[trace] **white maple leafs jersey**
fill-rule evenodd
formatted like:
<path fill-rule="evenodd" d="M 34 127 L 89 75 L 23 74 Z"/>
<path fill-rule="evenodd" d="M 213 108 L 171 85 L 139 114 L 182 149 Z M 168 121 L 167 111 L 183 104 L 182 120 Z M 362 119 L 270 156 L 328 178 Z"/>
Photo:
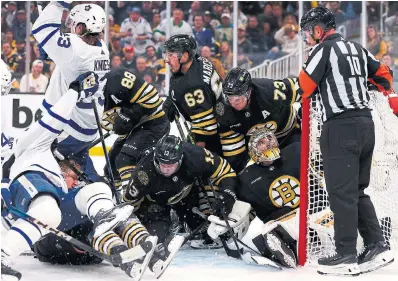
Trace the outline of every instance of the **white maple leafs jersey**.
<path fill-rule="evenodd" d="M 58 2 L 50 2 L 40 15 L 34 24 L 32 29 L 32 33 L 40 45 L 56 65 L 55 69 L 51 77 L 43 102 L 43 107 L 47 110 L 53 106 L 68 89 L 70 83 L 74 81 L 78 76 L 92 70 L 98 75 L 100 80 L 110 69 L 110 65 L 109 52 L 103 39 L 95 47 L 86 43 L 76 34 L 60 32 L 62 12 L 64 8 Z M 68 134 L 81 141 L 90 142 L 95 140 L 98 130 L 91 101 L 83 101 L 78 102 L 72 113 L 71 118 L 63 130 Z M 106 80 L 100 83 L 98 92 L 94 95 L 99 115 L 102 117 L 104 101 L 102 90 Z"/>
<path fill-rule="evenodd" d="M 68 190 L 63 176 L 60 167 L 55 159 L 51 150 L 51 144 L 67 126 L 74 111 L 77 103 L 78 93 L 73 90 L 68 90 L 48 111 L 44 113 L 43 117 L 35 123 L 27 131 L 23 132 L 13 150 L 15 157 L 15 161 L 11 168 L 10 175 L 11 181 L 25 171 L 36 171 L 43 172 L 48 179 L 54 184 L 62 189 L 66 193 Z M 31 184 L 29 181 L 27 185 Z"/>

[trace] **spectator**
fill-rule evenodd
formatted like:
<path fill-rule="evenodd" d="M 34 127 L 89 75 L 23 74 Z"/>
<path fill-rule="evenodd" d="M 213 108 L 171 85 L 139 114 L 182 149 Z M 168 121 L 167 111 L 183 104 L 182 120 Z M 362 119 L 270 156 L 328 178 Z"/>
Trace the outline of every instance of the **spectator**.
<path fill-rule="evenodd" d="M 11 1 L 7 4 L 6 5 L 6 10 L 5 21 L 9 29 L 12 29 L 14 20 L 15 18 L 17 7 L 16 2 L 12 1 Z M 2 28 L 3 30 L 3 27 Z"/>
<path fill-rule="evenodd" d="M 19 56 L 20 60 L 18 66 L 17 70 L 16 68 L 16 73 L 25 73 L 26 52 L 26 45 L 25 40 L 16 40 L 16 54 Z"/>
<path fill-rule="evenodd" d="M 111 44 L 110 53 L 111 57 L 113 55 L 119 55 L 122 59 L 124 56 L 123 49 L 121 45 L 121 39 L 117 37 L 112 37 L 111 40 Z"/>
<path fill-rule="evenodd" d="M 246 37 L 246 27 L 242 24 L 238 26 L 238 47 L 241 51 L 241 53 L 248 54 L 252 54 L 253 50 L 252 43 Z"/>
<path fill-rule="evenodd" d="M 386 18 L 385 23 L 386 26 L 391 34 L 396 36 L 397 34 L 398 36 L 398 8 L 397 10 L 393 16 Z"/>
<path fill-rule="evenodd" d="M 237 64 L 239 68 L 246 69 L 250 69 L 253 63 L 246 54 L 242 53 L 238 48 L 238 55 Z"/>
<path fill-rule="evenodd" d="M 367 36 L 368 34 L 367 43 L 367 48 L 370 52 L 370 53 L 374 55 L 376 59 L 380 60 L 381 59 L 383 55 L 387 53 L 387 46 L 386 42 L 382 39 L 380 35 L 377 31 L 375 26 L 371 25 L 369 25 L 367 29 Z"/>
<path fill-rule="evenodd" d="M 122 66 L 122 60 L 120 55 L 119 55 L 116 54 L 111 56 L 111 69 L 113 69 L 118 68 Z"/>
<path fill-rule="evenodd" d="M 214 19 L 221 20 L 224 8 L 222 2 L 220 1 L 215 1 L 212 7 L 212 14 Z"/>
<path fill-rule="evenodd" d="M 191 26 L 195 25 L 194 24 L 194 19 L 196 15 L 201 15 L 201 2 L 199 1 L 193 1 L 192 0 L 191 7 L 188 11 L 187 23 Z"/>
<path fill-rule="evenodd" d="M 246 36 L 250 41 L 252 44 L 254 53 L 263 53 L 267 50 L 265 44 L 265 39 L 263 30 L 260 27 L 257 19 L 256 16 L 249 16 L 249 22 L 247 27 L 246 28 Z"/>
<path fill-rule="evenodd" d="M 5 34 L 5 41 L 3 42 L 7 42 L 10 43 L 12 49 L 15 50 L 16 50 L 16 41 L 14 39 L 14 35 L 12 31 L 10 30 L 8 30 Z"/>
<path fill-rule="evenodd" d="M 64 9 L 62 14 L 61 21 L 61 27 L 60 29 L 61 33 L 66 33 L 70 32 L 70 30 L 66 25 L 66 21 L 68 17 L 69 13 L 69 10 Z"/>
<path fill-rule="evenodd" d="M 194 22 L 193 33 L 195 39 L 199 48 L 206 46 L 210 47 L 214 53 L 214 39 L 212 33 L 212 32 L 204 27 L 204 19 L 202 15 L 195 15 L 193 19 Z"/>
<path fill-rule="evenodd" d="M 221 78 L 224 79 L 225 77 L 225 71 L 220 61 L 217 59 L 211 56 L 211 51 L 209 47 L 208 46 L 204 46 L 201 50 L 201 56 L 211 61 L 215 69 Z"/>
<path fill-rule="evenodd" d="M 157 55 L 156 54 L 156 50 L 154 46 L 152 45 L 148 46 L 147 45 L 146 52 L 146 65 L 149 67 L 153 68 L 155 67 L 155 63 L 158 59 Z"/>
<path fill-rule="evenodd" d="M 31 1 L 30 8 L 31 17 L 30 19 L 31 23 L 34 23 L 37 19 L 39 15 L 39 13 L 36 1 Z"/>
<path fill-rule="evenodd" d="M 144 17 L 147 22 L 151 22 L 151 21 L 153 17 L 153 6 L 152 1 L 143 1 L 142 4 L 141 9 L 142 7 L 142 17 Z"/>
<path fill-rule="evenodd" d="M 264 7 L 263 12 L 264 13 L 258 16 L 258 20 L 262 23 L 263 23 L 267 22 L 270 26 L 271 27 L 271 31 L 274 30 L 278 30 L 278 20 L 277 18 L 273 16 L 273 7 L 271 2 L 267 2 Z"/>
<path fill-rule="evenodd" d="M 298 25 L 297 19 L 295 15 L 291 13 L 286 13 L 284 16 L 283 21 L 283 25 L 291 24 L 296 25 Z"/>
<path fill-rule="evenodd" d="M 220 57 L 222 65 L 225 70 L 225 71 L 227 74 L 229 70 L 233 68 L 233 54 L 230 47 L 229 43 L 227 41 L 223 41 L 221 44 L 220 49 Z"/>
<path fill-rule="evenodd" d="M 156 28 L 161 22 L 161 17 L 159 13 L 154 13 L 152 18 L 151 25 L 152 31 L 154 32 Z"/>
<path fill-rule="evenodd" d="M 204 22 L 205 28 L 211 31 L 214 37 L 215 31 L 215 29 L 221 24 L 219 20 L 215 19 L 213 19 L 213 17 L 210 11 L 206 11 L 204 14 Z"/>
<path fill-rule="evenodd" d="M 134 46 L 135 51 L 138 55 L 145 54 L 145 47 L 151 44 L 152 32 L 151 28 L 149 24 L 141 15 L 141 10 L 137 7 L 133 7 L 130 12 L 129 18 L 126 18 L 122 23 L 120 31 L 124 35 L 126 31 L 127 35 L 124 40 L 127 43 Z"/>
<path fill-rule="evenodd" d="M 183 21 L 184 15 L 184 14 L 182 10 L 178 8 L 173 11 L 173 20 L 169 22 L 168 19 L 163 20 L 159 26 L 155 29 L 154 33 L 154 37 L 157 42 L 164 42 L 166 39 L 166 32 L 167 24 L 171 25 L 170 26 L 170 37 L 177 34 L 184 34 L 188 35 L 193 36 L 192 29 L 190 25 L 184 20 Z"/>
<path fill-rule="evenodd" d="M 393 72 L 393 82 L 398 82 L 398 69 L 396 65 L 395 66 L 394 61 L 391 56 L 392 55 L 386 54 L 384 54 L 382 58 L 382 62 L 389 67 Z"/>
<path fill-rule="evenodd" d="M 134 71 L 136 63 L 135 50 L 136 49 L 132 46 L 126 46 L 124 49 L 124 57 L 122 60 L 122 66 L 127 69 Z"/>
<path fill-rule="evenodd" d="M 338 1 L 329 1 L 331 2 L 326 2 L 326 8 L 327 8 L 333 13 L 335 17 L 336 25 L 340 25 L 341 24 L 347 20 L 347 16 L 346 15 L 340 8 L 340 2 Z"/>
<path fill-rule="evenodd" d="M 272 7 L 272 16 L 276 19 L 276 23 L 277 23 L 276 27 L 271 30 L 274 31 L 275 31 L 280 29 L 283 25 L 283 10 L 281 4 L 277 2 L 278 3 L 274 3 Z"/>
<path fill-rule="evenodd" d="M 116 37 L 120 38 L 120 26 L 114 22 L 114 17 L 111 15 L 108 16 L 109 34 L 109 38 L 116 38 Z"/>
<path fill-rule="evenodd" d="M 237 23 L 238 27 L 240 25 L 244 25 L 246 26 L 248 21 L 248 17 L 242 12 L 242 9 L 239 5 L 238 10 L 238 25 Z"/>
<path fill-rule="evenodd" d="M 300 42 L 300 38 L 298 34 L 298 26 L 292 25 L 293 24 L 288 24 L 283 27 L 275 33 L 275 39 L 281 46 L 281 50 L 277 47 L 273 47 L 268 54 L 267 59 L 273 60 L 296 51 L 298 47 L 297 47 Z"/>
<path fill-rule="evenodd" d="M 26 38 L 26 14 L 24 10 L 19 10 L 16 14 L 16 21 L 14 21 L 12 28 L 15 40 L 25 40 Z M 29 23 L 30 25 L 32 24 L 30 23 Z"/>
<path fill-rule="evenodd" d="M 269 23 L 268 22 L 264 22 L 263 27 L 264 36 L 265 44 L 265 50 L 269 50 L 275 46 L 276 44 L 275 37 L 274 39 L 274 34 L 271 30 L 271 27 Z"/>
<path fill-rule="evenodd" d="M 377 24 L 379 21 L 380 23 L 380 2 L 374 2 L 368 1 L 366 2 L 367 10 L 367 14 L 368 24 Z M 386 20 L 386 26 L 387 24 L 387 18 Z"/>
<path fill-rule="evenodd" d="M 221 17 L 221 25 L 218 26 L 215 31 L 215 38 L 217 42 L 227 41 L 232 44 L 233 38 L 233 26 L 231 23 L 231 17 L 229 13 L 223 13 Z"/>
<path fill-rule="evenodd" d="M 167 11 L 165 8 L 161 13 L 160 11 L 161 21 L 162 21 L 166 19 L 167 17 Z M 171 11 L 174 11 L 177 7 L 177 1 L 171 1 L 170 3 L 171 7 Z"/>
<path fill-rule="evenodd" d="M 40 54 L 37 41 L 32 44 L 31 61 L 40 60 Z M 56 65 L 50 60 L 48 60 L 43 62 L 44 66 L 43 67 L 43 72 L 41 72 L 49 78 L 51 77 L 51 72 L 50 70 L 52 65 Z"/>
<path fill-rule="evenodd" d="M 20 91 L 23 92 L 44 93 L 46 90 L 48 83 L 48 78 L 44 75 L 42 74 L 44 63 L 40 60 L 35 60 L 32 65 L 31 73 L 27 75 L 27 74 L 24 75 L 21 80 L 20 85 Z M 29 76 L 29 80 L 28 82 L 28 78 Z"/>
<path fill-rule="evenodd" d="M 2 53 L 1 58 L 8 66 L 11 72 L 16 72 L 17 69 L 21 59 L 12 49 L 10 43 L 6 42 L 5 41 L 2 45 Z"/>
<path fill-rule="evenodd" d="M 139 78 L 144 78 L 145 74 L 151 74 L 151 70 L 147 67 L 146 60 L 146 58 L 142 56 L 141 56 L 136 59 L 136 70 L 135 72 L 136 76 L 141 77 Z"/>

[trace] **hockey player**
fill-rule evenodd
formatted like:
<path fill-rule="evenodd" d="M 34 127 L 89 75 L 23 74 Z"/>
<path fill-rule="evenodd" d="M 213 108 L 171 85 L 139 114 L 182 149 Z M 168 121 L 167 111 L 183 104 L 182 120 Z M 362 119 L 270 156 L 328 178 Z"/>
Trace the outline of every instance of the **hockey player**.
<path fill-rule="evenodd" d="M 238 184 L 237 175 L 225 160 L 205 149 L 188 143 L 183 143 L 177 136 L 165 135 L 157 144 L 154 150 L 142 159 L 133 173 L 124 197 L 135 205 L 135 213 L 139 204 L 139 212 L 143 212 L 142 217 L 155 217 L 154 210 L 146 207 L 150 202 L 154 202 L 161 207 L 167 209 L 169 205 L 176 211 L 182 222 L 186 222 L 191 230 L 197 228 L 203 220 L 191 211 L 193 207 L 199 207 L 200 211 L 209 214 L 208 200 L 213 195 L 211 187 L 204 187 L 206 194 L 200 194 L 198 188 L 194 183 L 196 178 L 201 178 L 212 183 L 216 191 L 219 191 L 219 200 L 214 204 L 218 214 L 222 211 L 229 215 L 236 201 L 235 190 Z M 156 231 L 156 228 L 167 229 L 164 225 L 164 221 L 158 215 L 156 225 L 152 219 L 150 226 L 143 221 L 150 231 Z"/>
<path fill-rule="evenodd" d="M 279 150 L 278 141 L 272 130 L 264 127 L 255 131 L 250 138 L 248 146 L 250 156 L 254 163 L 246 168 L 239 174 L 240 186 L 237 190 L 237 196 L 240 200 L 250 203 L 256 216 L 248 228 L 244 223 L 236 227 L 235 232 L 247 244 L 261 253 L 263 257 L 253 256 L 251 260 L 269 265 L 295 268 L 297 263 L 296 254 L 296 242 L 298 234 L 298 229 L 296 223 L 296 210 L 299 206 L 300 184 L 299 180 L 300 168 L 300 142 L 295 142 Z M 209 227 L 209 236 L 218 237 L 219 233 L 213 233 L 213 228 Z M 236 250 L 235 244 L 229 243 L 230 248 Z"/>
<path fill-rule="evenodd" d="M 104 253 L 110 254 L 122 252 L 128 249 L 123 240 L 112 230 L 116 227 L 122 227 L 132 213 L 133 207 L 126 205 L 122 205 L 115 207 L 112 201 L 112 193 L 109 187 L 103 183 L 93 183 L 78 189 L 71 190 L 69 200 L 63 200 L 66 192 L 76 186 L 76 180 L 70 172 L 58 164 L 54 157 L 50 148 L 53 142 L 66 126 L 78 101 L 83 99 L 88 100 L 93 96 L 98 89 L 98 76 L 92 72 L 80 76 L 70 84 L 70 88 L 43 117 L 21 136 L 14 150 L 15 162 L 11 168 L 9 188 L 2 186 L 2 197 L 8 207 L 12 206 L 52 227 L 56 228 L 60 225 L 67 225 L 64 221 L 69 220 L 71 228 L 75 226 L 69 216 L 77 213 L 78 217 L 87 216 L 93 223 L 93 244 L 95 249 Z M 43 228 L 20 218 L 16 220 L 8 231 L 3 237 L 1 273 L 3 278 L 12 278 L 19 280 L 22 275 L 7 264 L 9 259 L 32 247 L 47 231 Z M 135 227 L 140 229 L 140 237 L 134 241 L 135 246 L 146 244 L 150 250 L 144 257 L 139 260 L 121 265 L 122 269 L 135 280 L 139 280 L 143 273 L 155 249 L 157 237 L 150 236 L 138 221 L 136 222 L 126 227 Z"/>
<path fill-rule="evenodd" d="M 259 78 L 251 79 L 250 73 L 246 70 L 238 68 L 234 68 L 228 74 L 223 84 L 223 97 L 218 102 L 216 106 L 216 116 L 219 127 L 223 155 L 237 172 L 241 171 L 246 165 L 249 158 L 247 151 L 247 141 L 250 136 L 250 132 L 257 127 L 266 127 L 273 130 L 282 147 L 294 142 L 300 141 L 301 132 L 294 103 L 300 100 L 300 96 L 296 94 L 295 85 L 295 79 L 274 80 L 266 78 Z"/>
<path fill-rule="evenodd" d="M 39 15 L 32 28 L 32 33 L 39 45 L 54 62 L 56 66 L 50 80 L 43 103 L 44 108 L 48 110 L 66 93 L 69 84 L 79 75 L 89 71 L 94 71 L 101 79 L 110 69 L 109 52 L 105 43 L 102 39 L 102 33 L 107 23 L 107 17 L 103 9 L 99 5 L 89 3 L 77 5 L 71 10 L 65 24 L 71 29 L 71 33 L 61 33 L 60 30 L 63 11 L 73 1 L 55 1 L 48 4 Z M 74 158 L 82 167 L 92 180 L 100 180 L 88 155 L 88 145 L 96 138 L 98 131 L 92 104 L 86 100 L 81 100 L 74 109 L 70 120 L 66 126 L 64 132 L 59 138 L 59 152 L 66 156 L 74 154 Z M 99 90 L 94 99 L 100 115 L 103 111 L 103 100 L 102 93 L 103 85 L 100 85 Z"/>
<path fill-rule="evenodd" d="M 197 44 L 194 38 L 188 35 L 176 35 L 169 38 L 165 43 L 163 51 L 163 56 L 167 64 L 169 64 L 172 74 L 170 81 L 169 95 L 165 101 L 163 107 L 171 123 L 174 120 L 179 111 L 187 121 L 193 122 L 191 130 L 196 144 L 220 155 L 221 151 L 220 141 L 217 132 L 217 123 L 214 110 L 216 102 L 220 96 L 222 89 L 221 79 L 211 62 L 204 58 L 196 55 Z"/>
<path fill-rule="evenodd" d="M 126 69 L 114 69 L 105 76 L 107 80 L 104 88 L 105 106 L 105 111 L 102 118 L 102 125 L 106 130 L 113 131 L 120 136 L 114 144 L 110 153 L 111 162 L 114 167 L 112 171 L 119 171 L 114 175 L 118 180 L 115 184 L 121 189 L 125 189 L 133 171 L 138 161 L 139 155 L 146 149 L 155 145 L 162 136 L 169 133 L 170 128 L 170 124 L 162 108 L 163 103 L 155 87 L 136 76 L 130 71 Z"/>

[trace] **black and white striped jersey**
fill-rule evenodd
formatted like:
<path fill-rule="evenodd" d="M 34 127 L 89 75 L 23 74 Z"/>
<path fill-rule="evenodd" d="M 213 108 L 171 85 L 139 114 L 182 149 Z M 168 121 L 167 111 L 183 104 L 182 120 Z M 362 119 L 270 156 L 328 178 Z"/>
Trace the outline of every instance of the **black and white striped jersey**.
<path fill-rule="evenodd" d="M 390 69 L 376 60 L 370 52 L 357 43 L 344 40 L 340 34 L 335 33 L 330 35 L 321 43 L 317 45 L 312 49 L 306 62 L 299 76 L 299 80 L 300 93 L 305 97 L 310 97 L 313 93 L 317 93 L 316 98 L 320 101 L 323 121 L 348 110 L 369 108 L 369 96 L 367 88 L 367 84 L 368 80 L 378 86 L 379 90 L 387 90 L 391 89 L 392 74 Z"/>

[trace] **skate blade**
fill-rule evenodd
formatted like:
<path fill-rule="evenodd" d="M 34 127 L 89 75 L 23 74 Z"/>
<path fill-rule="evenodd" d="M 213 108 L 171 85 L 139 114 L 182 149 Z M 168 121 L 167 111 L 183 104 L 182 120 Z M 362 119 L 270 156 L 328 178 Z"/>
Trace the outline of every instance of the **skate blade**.
<path fill-rule="evenodd" d="M 184 242 L 185 238 L 182 236 L 179 235 L 175 237 L 178 237 L 177 241 L 175 243 L 176 247 L 170 253 L 170 254 L 164 263 L 164 264 L 161 270 L 158 274 L 155 274 L 156 278 L 159 279 L 163 274 L 168 267 L 171 262 L 181 247 Z"/>
<path fill-rule="evenodd" d="M 141 280 L 142 277 L 145 272 L 146 269 L 148 264 L 149 263 L 156 248 L 158 238 L 156 236 L 152 236 L 146 240 L 146 242 L 149 241 L 152 243 L 152 247 L 151 249 L 146 255 L 143 262 L 140 265 L 138 274 L 131 274 L 131 276 L 134 281 L 138 281 Z"/>
<path fill-rule="evenodd" d="M 332 266 L 319 266 L 317 272 L 322 275 L 337 276 L 349 276 L 347 277 L 353 276 L 351 277 L 359 276 L 361 273 L 359 266 L 356 264 L 351 265 L 343 264 L 342 265 Z"/>
<path fill-rule="evenodd" d="M 394 262 L 394 256 L 391 250 L 389 250 L 377 256 L 376 257 L 375 259 L 363 264 L 360 264 L 359 267 L 361 271 L 362 274 L 368 273 L 376 270 L 386 266 Z"/>

